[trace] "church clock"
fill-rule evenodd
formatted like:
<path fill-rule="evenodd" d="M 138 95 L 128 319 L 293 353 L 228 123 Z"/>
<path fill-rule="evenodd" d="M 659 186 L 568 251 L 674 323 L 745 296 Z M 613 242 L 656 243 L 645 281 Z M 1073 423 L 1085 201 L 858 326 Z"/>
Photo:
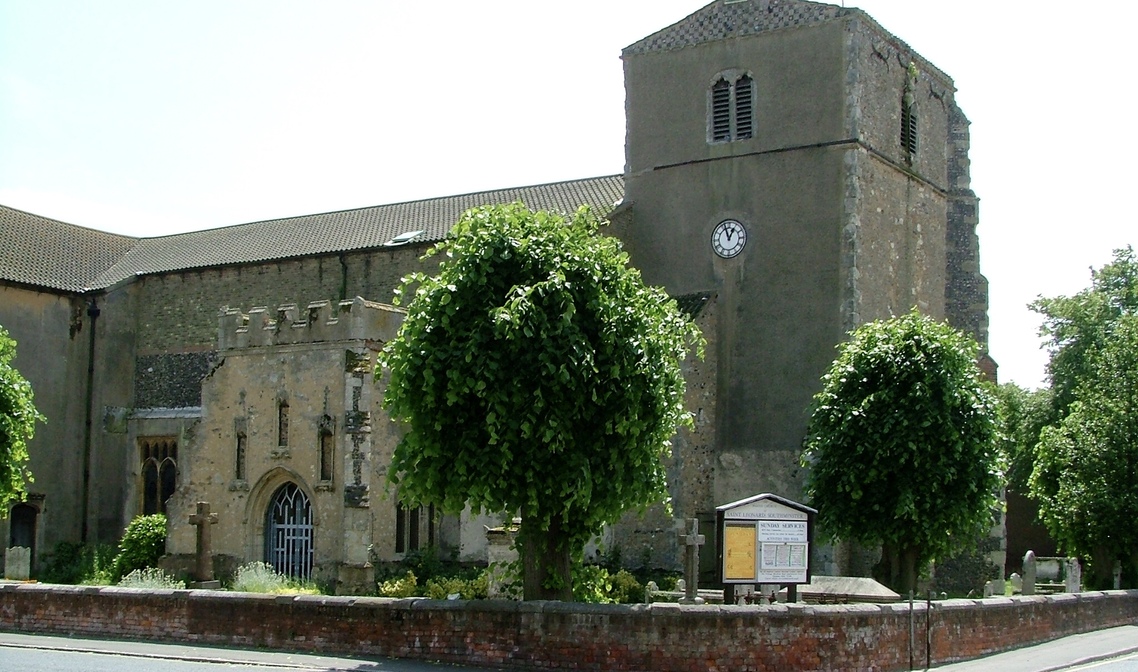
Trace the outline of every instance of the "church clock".
<path fill-rule="evenodd" d="M 728 219 L 719 223 L 714 229 L 711 240 L 714 251 L 722 258 L 733 258 L 741 252 L 746 244 L 747 234 L 746 229 L 739 221 Z"/>

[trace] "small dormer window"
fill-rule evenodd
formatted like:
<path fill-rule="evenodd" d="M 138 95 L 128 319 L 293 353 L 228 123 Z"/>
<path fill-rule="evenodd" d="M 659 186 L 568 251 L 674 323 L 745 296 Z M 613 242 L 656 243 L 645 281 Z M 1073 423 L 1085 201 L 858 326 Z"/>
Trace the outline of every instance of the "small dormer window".
<path fill-rule="evenodd" d="M 710 90 L 709 111 L 709 141 L 713 143 L 728 142 L 752 138 L 754 134 L 754 81 L 748 74 L 732 74 L 724 73 L 717 77 Z"/>

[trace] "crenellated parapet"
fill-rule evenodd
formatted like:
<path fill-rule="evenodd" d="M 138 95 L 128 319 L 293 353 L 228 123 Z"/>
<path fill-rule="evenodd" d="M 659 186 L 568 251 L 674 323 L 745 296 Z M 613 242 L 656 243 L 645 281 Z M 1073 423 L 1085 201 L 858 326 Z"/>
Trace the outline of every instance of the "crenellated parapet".
<path fill-rule="evenodd" d="M 218 351 L 268 346 L 345 341 L 376 341 L 385 342 L 395 337 L 404 317 L 404 312 L 390 305 L 367 301 L 360 297 L 337 302 L 323 301 L 312 302 L 302 310 L 295 304 L 285 304 L 274 310 L 264 307 L 253 308 L 246 314 L 237 309 L 223 307 L 219 313 Z"/>

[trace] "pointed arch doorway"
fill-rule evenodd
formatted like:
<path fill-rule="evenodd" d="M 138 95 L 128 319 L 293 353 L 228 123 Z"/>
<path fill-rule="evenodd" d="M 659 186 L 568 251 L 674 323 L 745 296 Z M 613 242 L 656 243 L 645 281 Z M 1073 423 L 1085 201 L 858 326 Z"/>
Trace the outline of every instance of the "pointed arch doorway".
<path fill-rule="evenodd" d="M 304 580 L 311 579 L 313 556 L 313 529 L 311 503 L 305 494 L 295 483 L 289 482 L 278 488 L 272 496 L 266 515 L 265 530 L 265 562 L 272 566 L 278 573 Z"/>

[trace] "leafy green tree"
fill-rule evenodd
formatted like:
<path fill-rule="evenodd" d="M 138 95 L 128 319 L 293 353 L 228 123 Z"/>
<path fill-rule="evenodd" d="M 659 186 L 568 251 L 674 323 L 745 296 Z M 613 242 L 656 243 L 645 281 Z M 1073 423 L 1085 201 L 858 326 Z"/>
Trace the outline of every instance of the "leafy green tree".
<path fill-rule="evenodd" d="M 1040 298 L 1031 304 L 1032 309 L 1045 317 L 1041 332 L 1051 355 L 1048 369 L 1057 421 L 1066 415 L 1078 388 L 1086 382 L 1097 378 L 1095 353 L 1103 348 L 1111 338 L 1115 325 L 1122 317 L 1138 315 L 1138 262 L 1132 247 L 1115 250 L 1113 261 L 1096 271 L 1092 270 L 1092 286 L 1070 297 Z"/>
<path fill-rule="evenodd" d="M 1028 390 L 1013 383 L 1006 383 L 993 388 L 997 402 L 1000 441 L 1002 446 L 1001 453 L 1007 466 L 1006 481 L 1009 489 L 1022 495 L 1029 494 L 1028 481 L 1034 467 L 1036 446 L 1043 428 L 1053 422 L 1054 415 L 1050 388 Z"/>
<path fill-rule="evenodd" d="M 601 222 L 583 208 L 569 218 L 549 212 L 531 212 L 519 203 L 465 212 L 446 239 L 428 254 L 442 257 L 436 276 L 409 275 L 395 300 L 407 303 L 407 315 L 399 334 L 381 353 L 382 369 L 390 375 L 384 402 L 394 418 L 404 421 L 408 429 L 394 453 L 389 475 L 408 504 L 432 503 L 454 513 L 468 505 L 479 511 L 521 513 L 520 535 L 525 599 L 572 599 L 570 559 L 603 524 L 616 520 L 625 510 L 666 500 L 664 457 L 677 426 L 691 421 L 682 404 L 685 387 L 679 364 L 692 346 L 703 349 L 699 331 L 662 290 L 646 287 L 616 239 L 600 235 Z"/>
<path fill-rule="evenodd" d="M 1089 559 L 1092 571 L 1087 583 L 1094 588 L 1112 588 L 1114 563 L 1122 563 L 1123 587 L 1138 588 L 1138 315 L 1123 315 L 1114 321 L 1108 338 L 1085 353 L 1082 365 L 1093 377 L 1084 378 L 1072 392 L 1067 415 L 1057 424 L 1043 429 L 1037 449 L 1035 468 L 1031 477 L 1031 490 L 1040 503 L 1040 516 L 1058 543 L 1068 553 Z"/>
<path fill-rule="evenodd" d="M 809 467 L 808 496 L 818 511 L 819 528 L 832 537 L 883 546 L 884 581 L 902 593 L 914 588 L 919 569 L 973 541 L 990 526 L 1000 480 L 995 405 L 980 378 L 974 341 L 946 325 L 912 311 L 908 315 L 861 325 L 839 349 L 839 356 L 823 379 L 823 390 L 816 395 L 802 462 Z"/>
<path fill-rule="evenodd" d="M 0 516 L 6 516 L 10 506 L 22 500 L 27 484 L 33 480 L 27 465 L 29 458 L 27 444 L 33 438 L 36 423 L 45 421 L 44 417 L 38 412 L 33 402 L 33 390 L 25 378 L 10 364 L 15 355 L 16 343 L 0 325 Z"/>

